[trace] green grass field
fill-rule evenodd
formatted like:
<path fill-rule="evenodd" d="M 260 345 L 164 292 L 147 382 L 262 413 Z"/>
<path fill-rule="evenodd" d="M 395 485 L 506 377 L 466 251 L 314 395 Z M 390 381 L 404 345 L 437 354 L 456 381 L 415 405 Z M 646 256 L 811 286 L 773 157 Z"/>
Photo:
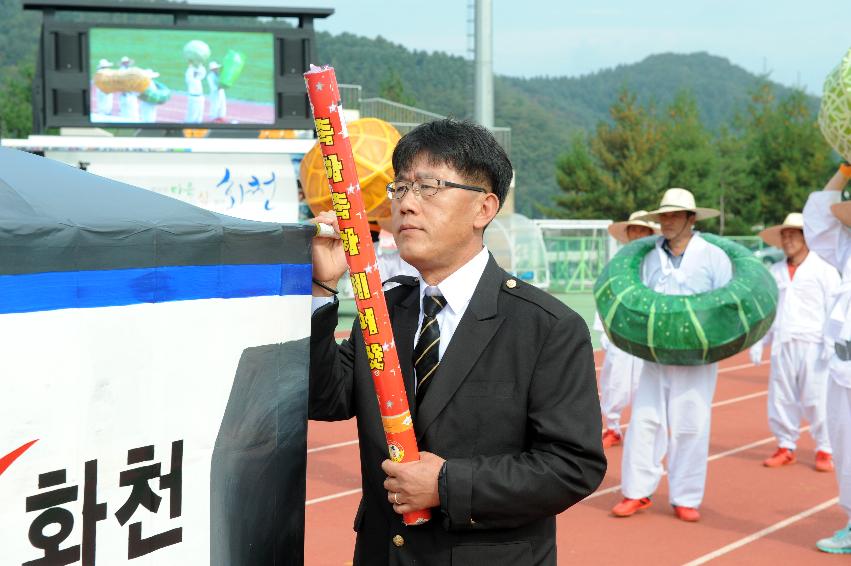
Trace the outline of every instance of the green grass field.
<path fill-rule="evenodd" d="M 599 336 L 599 332 L 593 331 L 593 324 L 595 308 L 593 296 L 590 292 L 584 293 L 555 294 L 553 295 L 582 316 L 591 331 L 592 342 L 595 349 L 600 348 Z M 339 318 L 337 329 L 338 332 L 351 330 L 356 314 L 354 299 L 340 299 Z"/>
<path fill-rule="evenodd" d="M 245 59 L 245 66 L 234 86 L 228 89 L 228 98 L 270 104 L 274 104 L 274 66 L 273 35 L 266 33 L 172 30 L 97 28 L 90 31 L 90 67 L 93 73 L 100 59 L 104 58 L 114 63 L 114 68 L 118 68 L 119 60 L 126 55 L 135 61 L 135 66 L 152 69 L 160 74 L 158 80 L 174 91 L 186 91 L 184 76 L 187 66 L 182 54 L 183 46 L 192 39 L 201 40 L 208 44 L 211 50 L 210 60 L 221 63 L 228 50 L 240 51 Z M 209 90 L 206 79 L 203 81 L 205 93 Z"/>

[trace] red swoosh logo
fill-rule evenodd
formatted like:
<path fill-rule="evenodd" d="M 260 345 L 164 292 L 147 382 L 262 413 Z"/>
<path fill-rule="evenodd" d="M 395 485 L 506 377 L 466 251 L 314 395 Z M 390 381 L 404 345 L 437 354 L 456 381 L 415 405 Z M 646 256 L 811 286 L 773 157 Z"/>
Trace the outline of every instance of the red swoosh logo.
<path fill-rule="evenodd" d="M 39 440 L 37 439 L 26 443 L 8 454 L 0 458 L 0 475 L 20 456 L 35 443 Z"/>

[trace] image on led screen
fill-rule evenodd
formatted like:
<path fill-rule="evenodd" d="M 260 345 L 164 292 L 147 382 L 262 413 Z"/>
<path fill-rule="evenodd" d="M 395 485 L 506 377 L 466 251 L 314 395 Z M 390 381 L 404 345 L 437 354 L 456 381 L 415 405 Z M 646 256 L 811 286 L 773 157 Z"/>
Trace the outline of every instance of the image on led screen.
<path fill-rule="evenodd" d="M 90 32 L 91 110 L 90 119 L 92 123 L 187 124 L 272 124 L 275 120 L 273 35 L 266 33 L 118 28 L 93 28 Z"/>

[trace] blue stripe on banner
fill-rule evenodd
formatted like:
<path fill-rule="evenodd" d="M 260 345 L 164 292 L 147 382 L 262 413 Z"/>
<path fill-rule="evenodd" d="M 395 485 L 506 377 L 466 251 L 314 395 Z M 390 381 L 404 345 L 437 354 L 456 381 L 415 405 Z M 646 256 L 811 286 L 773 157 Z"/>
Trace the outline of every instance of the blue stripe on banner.
<path fill-rule="evenodd" d="M 73 308 L 88 308 L 218 298 L 241 298 L 261 296 L 311 295 L 311 264 L 255 264 L 246 265 L 181 266 L 112 270 L 57 272 L 0 276 L 0 314 L 31 312 Z"/>

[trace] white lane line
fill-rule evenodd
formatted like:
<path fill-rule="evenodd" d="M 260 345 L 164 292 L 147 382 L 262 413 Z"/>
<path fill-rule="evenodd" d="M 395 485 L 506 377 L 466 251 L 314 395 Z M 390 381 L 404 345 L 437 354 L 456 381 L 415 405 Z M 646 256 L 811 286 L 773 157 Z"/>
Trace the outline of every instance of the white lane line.
<path fill-rule="evenodd" d="M 758 392 L 733 398 L 728 399 L 716 402 L 712 404 L 712 408 L 715 408 L 759 397 L 767 395 L 768 391 L 764 390 Z"/>
<path fill-rule="evenodd" d="M 323 502 L 340 498 L 345 497 L 356 494 L 360 494 L 362 490 L 359 488 L 350 490 L 312 499 L 306 501 L 305 505 L 307 506 Z"/>
<path fill-rule="evenodd" d="M 838 496 L 774 524 L 762 530 L 745 537 L 712 552 L 702 556 L 683 565 L 685 566 L 699 566 L 753 542 L 819 512 L 832 506 L 838 503 Z"/>
<path fill-rule="evenodd" d="M 356 445 L 360 442 L 357 439 L 353 440 L 347 441 L 326 445 L 322 445 L 317 447 L 311 448 L 307 450 L 307 454 L 309 454 L 323 451 L 343 447 L 352 445 Z"/>
<path fill-rule="evenodd" d="M 718 369 L 718 373 L 723 373 L 731 371 L 734 371 L 751 367 L 755 366 L 752 362 L 740 365 L 722 368 Z"/>
<path fill-rule="evenodd" d="M 710 462 L 745 451 L 760 446 L 776 441 L 775 437 L 771 436 L 748 444 L 709 456 L 707 460 Z M 597 491 L 585 498 L 585 501 L 598 497 L 619 491 L 621 488 L 621 484 Z M 801 433 L 807 431 L 810 425 L 800 428 Z M 669 473 L 665 470 L 662 475 L 665 476 Z"/>

